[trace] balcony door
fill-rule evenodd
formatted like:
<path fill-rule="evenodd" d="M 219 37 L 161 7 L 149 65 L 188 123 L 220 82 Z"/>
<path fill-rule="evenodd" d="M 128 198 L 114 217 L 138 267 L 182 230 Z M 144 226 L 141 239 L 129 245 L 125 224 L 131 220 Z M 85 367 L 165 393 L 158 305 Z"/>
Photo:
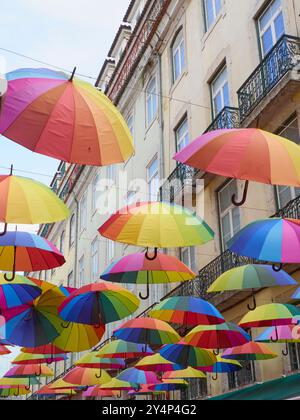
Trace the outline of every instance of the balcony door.
<path fill-rule="evenodd" d="M 284 20 L 282 6 L 282 0 L 273 0 L 267 8 L 259 18 L 258 21 L 258 26 L 260 41 L 261 49 L 263 57 L 267 55 L 274 46 L 285 32 Z"/>

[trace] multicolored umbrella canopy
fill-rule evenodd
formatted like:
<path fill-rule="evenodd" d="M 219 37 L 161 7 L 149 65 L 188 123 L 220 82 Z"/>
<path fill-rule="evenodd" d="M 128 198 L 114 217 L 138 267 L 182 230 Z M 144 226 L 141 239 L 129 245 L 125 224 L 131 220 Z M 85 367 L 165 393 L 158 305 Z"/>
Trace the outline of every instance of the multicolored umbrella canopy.
<path fill-rule="evenodd" d="M 114 336 L 119 339 L 130 342 L 142 344 L 146 344 L 152 346 L 161 346 L 165 344 L 173 343 L 177 343 L 180 339 L 179 335 L 171 326 L 166 323 L 162 321 L 151 318 L 138 318 L 127 322 L 120 327 L 114 331 Z"/>
<path fill-rule="evenodd" d="M 292 305 L 285 304 L 281 304 L 271 303 L 273 304 L 264 305 L 257 308 L 256 310 L 249 313 L 240 321 L 240 326 L 243 328 L 251 328 L 272 327 L 276 327 L 285 325 L 289 325 L 293 324 L 293 320 L 296 316 L 300 316 L 300 309 Z"/>
<path fill-rule="evenodd" d="M 37 395 L 44 396 L 62 396 L 67 395 L 71 396 L 76 395 L 76 391 L 72 389 L 51 389 L 51 385 L 44 385 L 40 390 L 36 392 Z"/>
<path fill-rule="evenodd" d="M 95 386 L 93 387 L 89 387 L 88 390 L 83 393 L 83 397 L 88 398 L 93 398 L 91 397 L 98 398 L 96 397 L 105 398 L 111 398 L 120 396 L 118 391 L 108 391 L 102 390 L 99 386 Z"/>
<path fill-rule="evenodd" d="M 23 347 L 36 347 L 48 344 L 57 338 L 62 330 L 61 319 L 58 315 L 57 308 L 64 298 L 64 296 L 56 286 L 46 282 L 38 282 L 42 290 L 42 294 L 34 301 L 30 304 L 24 305 L 16 308 L 3 311 L 3 315 L 6 320 L 6 338 L 14 344 Z"/>
<path fill-rule="evenodd" d="M 299 243 L 300 239 L 300 220 L 290 219 L 272 218 L 274 219 L 265 219 L 256 221 L 243 228 L 229 243 L 229 247 L 231 251 L 240 255 L 264 261 L 268 261 L 276 263 L 300 263 Z"/>
<path fill-rule="evenodd" d="M 5 223 L 5 232 L 8 223 L 25 224 L 33 224 L 52 223 L 64 220 L 68 218 L 70 213 L 67 207 L 50 188 L 36 181 L 26 178 L 16 176 L 10 175 L 0 175 L 0 194 L 1 198 L 0 209 L 0 223 Z"/>
<path fill-rule="evenodd" d="M 165 380 L 172 379 L 206 379 L 206 375 L 202 372 L 196 369 L 189 367 L 187 369 L 170 372 L 166 372 L 161 379 Z"/>
<path fill-rule="evenodd" d="M 0 389 L 0 397 L 3 398 L 10 398 L 24 396 L 28 395 L 32 392 L 31 391 L 27 389 L 22 387 L 18 387 L 14 386 L 6 389 Z"/>
<path fill-rule="evenodd" d="M 198 348 L 187 344 L 183 342 L 179 342 L 178 344 L 168 344 L 161 348 L 159 352 L 162 357 L 176 364 L 180 365 L 185 368 L 188 367 L 192 367 L 194 368 L 206 366 L 211 366 L 215 364 L 217 360 L 215 355 L 211 352 L 207 350 Z"/>
<path fill-rule="evenodd" d="M 162 395 L 166 393 L 166 391 L 157 391 L 157 392 L 150 389 L 150 385 L 142 385 L 139 391 L 133 390 L 132 390 L 128 392 L 128 396 L 145 396 L 152 395 L 150 396 L 158 395 Z"/>
<path fill-rule="evenodd" d="M 32 151 L 64 161 L 86 165 L 104 166 L 124 162 L 133 154 L 134 150 L 132 137 L 125 121 L 118 110 L 104 94 L 90 84 L 61 72 L 45 69 L 20 69 L 6 74 L 8 82 L 8 90 L 3 101 L 0 119 L 0 133 L 10 139 Z"/>
<path fill-rule="evenodd" d="M 60 355 L 66 353 L 61 349 L 52 344 L 48 344 L 39 347 L 33 348 L 27 348 L 23 347 L 21 350 L 21 352 L 31 354 L 37 354 L 56 355 Z"/>
<path fill-rule="evenodd" d="M 105 325 L 100 325 L 94 326 L 68 322 L 67 324 L 64 324 L 62 319 L 60 325 L 62 328 L 58 337 L 53 341 L 54 345 L 60 348 L 65 352 L 69 353 L 80 352 L 91 350 L 95 346 L 99 344 L 105 333 Z"/>
<path fill-rule="evenodd" d="M 292 299 L 297 300 L 299 300 L 300 298 L 300 288 L 298 288 L 294 294 L 293 293 Z"/>
<path fill-rule="evenodd" d="M 299 329 L 298 326 L 292 325 L 283 325 L 285 326 L 273 327 L 268 328 L 261 333 L 255 340 L 255 342 L 264 343 L 270 343 L 275 342 L 282 343 L 286 344 L 286 348 L 282 352 L 283 356 L 288 356 L 289 352 L 289 348 L 288 343 L 300 343 L 300 337 L 298 333 Z"/>
<path fill-rule="evenodd" d="M 33 378 L 0 378 L 0 386 L 3 387 L 25 387 L 25 389 L 29 389 L 30 385 L 39 385 L 39 381 L 36 378 L 32 377 Z"/>
<path fill-rule="evenodd" d="M 31 365 L 18 365 L 11 368 L 5 375 L 5 377 L 17 378 L 30 377 L 54 377 L 54 373 L 48 366 L 42 365 L 38 366 L 35 364 Z"/>
<path fill-rule="evenodd" d="M 8 355 L 12 353 L 11 352 L 9 349 L 8 350 L 6 346 L 1 344 L 0 347 L 0 356 Z"/>
<path fill-rule="evenodd" d="M 253 310 L 257 307 L 254 289 L 266 288 L 266 287 L 289 286 L 293 286 L 298 284 L 291 276 L 284 271 L 276 272 L 269 265 L 247 265 L 235 268 L 226 272 L 219 277 L 208 290 L 208 293 L 212 293 L 219 292 L 237 290 L 251 290 L 252 288 L 254 305 L 248 307 L 249 310 Z"/>
<path fill-rule="evenodd" d="M 137 385 L 148 384 L 157 384 L 161 382 L 157 377 L 157 375 L 153 372 L 147 371 L 143 371 L 136 368 L 129 368 L 120 373 L 116 378 L 117 379 L 121 381 L 126 381 L 132 383 L 139 384 Z"/>
<path fill-rule="evenodd" d="M 123 359 L 109 358 L 99 358 L 98 355 L 98 351 L 94 351 L 82 357 L 76 362 L 75 361 L 75 366 L 77 366 L 85 368 L 90 368 L 110 370 L 117 370 L 124 369 L 125 367 L 125 363 Z"/>
<path fill-rule="evenodd" d="M 133 293 L 118 285 L 103 282 L 94 284 L 85 286 L 71 294 L 63 303 L 59 308 L 59 312 L 62 318 L 67 321 L 79 323 L 87 325 L 101 325 L 115 322 L 130 316 L 138 309 L 140 303 Z"/>
<path fill-rule="evenodd" d="M 236 197 L 233 197 L 234 204 L 241 205 L 245 203 L 246 199 L 249 181 L 275 185 L 300 186 L 300 147 L 293 142 L 268 132 L 258 129 L 250 128 L 242 129 L 230 129 L 218 130 L 207 133 L 198 138 L 181 151 L 174 156 L 174 159 L 179 162 L 204 171 L 218 175 L 247 181 L 242 203 L 237 203 Z"/>
<path fill-rule="evenodd" d="M 200 324 L 202 325 L 221 324 L 225 322 L 224 318 L 214 306 L 208 302 L 199 298 L 193 297 L 173 297 L 165 300 L 158 304 L 149 314 L 151 317 L 174 324 L 184 325 L 187 327 L 193 327 Z"/>
<path fill-rule="evenodd" d="M 141 247 L 166 248 L 172 248 L 202 245 L 214 239 L 214 233 L 208 225 L 191 211 L 178 205 L 160 202 L 144 202 L 121 209 L 108 220 L 104 225 L 99 228 L 99 233 L 106 238 L 119 242 Z"/>
<path fill-rule="evenodd" d="M 128 342 L 121 340 L 114 340 L 101 348 L 98 352 L 97 357 L 102 358 L 118 358 L 127 360 L 128 359 L 133 359 L 138 358 L 142 356 L 149 356 L 154 354 L 153 350 L 149 346 L 145 347 L 143 344 L 139 344 Z"/>
<path fill-rule="evenodd" d="M 12 281 L 15 279 L 16 271 L 25 272 L 33 272 L 52 269 L 62 266 L 65 262 L 64 256 L 60 253 L 58 249 L 46 239 L 34 234 L 23 232 L 7 232 L 4 236 L 0 236 L 0 270 L 13 272 L 12 277 L 8 277 L 8 275 L 4 273 L 4 278 L 8 281 Z"/>
<path fill-rule="evenodd" d="M 225 350 L 222 355 L 222 359 L 227 359 L 243 361 L 261 361 L 273 359 L 278 357 L 278 355 L 268 348 L 265 344 L 261 343 L 257 343 L 251 342 L 239 347 L 234 348 Z"/>
<path fill-rule="evenodd" d="M 95 369 L 76 367 L 65 375 L 63 379 L 64 381 L 73 385 L 81 386 L 85 387 L 86 386 L 91 386 L 102 385 L 107 383 L 111 381 L 111 376 L 104 370 L 101 371 L 101 377 L 99 374 L 99 369 Z"/>
<path fill-rule="evenodd" d="M 13 364 L 18 365 L 30 365 L 47 364 L 51 364 L 55 362 L 58 362 L 67 360 L 67 356 L 63 354 L 54 356 L 52 355 L 48 355 L 42 354 L 40 355 L 36 354 L 32 354 L 20 353 L 12 362 Z"/>
<path fill-rule="evenodd" d="M 29 278 L 22 276 L 16 276 L 13 282 L 11 282 L 8 284 L 4 277 L 4 273 L 0 273 L 0 309 L 5 310 L 17 307 L 27 303 L 31 302 L 41 295 L 42 291 L 36 282 L 35 282 Z"/>
<path fill-rule="evenodd" d="M 50 385 L 50 389 L 57 390 L 77 390 L 82 388 L 82 386 L 80 386 L 68 383 L 64 381 L 65 380 L 60 378 L 51 384 Z"/>
<path fill-rule="evenodd" d="M 138 384 L 130 383 L 126 381 L 121 381 L 115 378 L 109 382 L 103 385 L 101 385 L 100 389 L 102 390 L 121 391 L 128 391 L 139 388 Z"/>
<path fill-rule="evenodd" d="M 181 365 L 173 363 L 168 360 L 164 358 L 159 354 L 155 354 L 151 356 L 147 356 L 140 360 L 135 366 L 135 368 L 140 370 L 160 373 L 177 371 L 178 370 L 182 370 L 183 368 Z"/>
<path fill-rule="evenodd" d="M 217 357 L 217 361 L 213 366 L 205 367 L 200 368 L 202 372 L 219 374 L 235 372 L 241 370 L 243 366 L 237 361 L 236 360 L 224 359 L 221 357 Z"/>
<path fill-rule="evenodd" d="M 241 328 L 231 323 L 222 323 L 224 324 L 217 325 L 199 326 L 194 329 L 186 335 L 183 341 L 192 346 L 207 349 L 217 349 L 217 350 L 239 346 L 247 343 L 251 341 L 251 337 Z"/>
<path fill-rule="evenodd" d="M 150 384 L 149 389 L 157 392 L 164 391 L 168 392 L 171 391 L 181 390 L 188 387 L 189 383 L 184 380 L 176 379 L 173 380 L 169 379 L 170 380 L 163 380 L 163 383 L 162 383 L 155 385 L 151 385 Z"/>

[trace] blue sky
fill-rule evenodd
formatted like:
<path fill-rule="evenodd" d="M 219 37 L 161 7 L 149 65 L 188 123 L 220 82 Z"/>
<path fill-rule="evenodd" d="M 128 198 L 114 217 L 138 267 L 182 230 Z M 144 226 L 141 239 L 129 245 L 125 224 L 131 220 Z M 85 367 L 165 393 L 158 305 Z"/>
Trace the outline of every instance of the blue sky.
<path fill-rule="evenodd" d="M 96 78 L 128 6 L 130 0 L 114 0 L 110 3 L 106 0 L 0 0 L 1 11 L 0 34 L 0 48 L 13 50 L 28 56 L 68 69 L 73 69 L 76 65 L 79 73 L 90 75 Z M 16 169 L 38 173 L 32 175 L 20 172 L 15 173 L 21 175 L 35 178 L 42 182 L 49 184 L 58 165 L 58 161 L 31 152 L 0 136 L 0 173 L 8 172 L 2 167 L 9 167 L 12 163 Z M 22 67 L 42 67 L 31 61 L 13 55 L 0 50 L 0 74 Z M 36 174 L 45 174 L 45 176 Z"/>

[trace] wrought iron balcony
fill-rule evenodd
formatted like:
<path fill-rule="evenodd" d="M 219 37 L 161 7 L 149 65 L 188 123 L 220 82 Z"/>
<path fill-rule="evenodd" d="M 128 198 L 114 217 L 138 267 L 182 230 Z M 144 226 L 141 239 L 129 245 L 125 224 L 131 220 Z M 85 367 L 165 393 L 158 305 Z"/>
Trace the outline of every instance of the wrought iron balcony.
<path fill-rule="evenodd" d="M 234 107 L 224 107 L 222 111 L 219 113 L 205 132 L 206 133 L 217 130 L 222 129 L 226 129 L 239 128 L 240 126 L 240 120 L 239 109 Z"/>
<path fill-rule="evenodd" d="M 288 72 L 293 70 L 296 66 L 300 64 L 300 38 L 292 36 L 284 35 L 277 43 L 238 91 L 239 105 L 241 121 L 244 121 L 249 115 L 259 104 L 272 89 L 279 83 Z"/>

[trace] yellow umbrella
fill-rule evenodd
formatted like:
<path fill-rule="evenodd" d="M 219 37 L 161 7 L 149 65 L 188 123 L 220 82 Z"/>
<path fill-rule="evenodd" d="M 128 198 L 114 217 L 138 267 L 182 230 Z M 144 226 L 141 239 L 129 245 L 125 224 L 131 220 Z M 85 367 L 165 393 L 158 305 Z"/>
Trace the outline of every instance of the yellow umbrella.
<path fill-rule="evenodd" d="M 32 392 L 31 391 L 21 387 L 14 387 L 12 388 L 4 388 L 0 389 L 0 398 L 17 397 L 28 395 Z"/>
<path fill-rule="evenodd" d="M 66 326 L 61 319 L 62 330 L 57 338 L 53 342 L 55 346 L 66 352 L 81 352 L 89 350 L 98 344 L 101 340 L 105 332 L 105 325 L 93 326 L 88 325 L 73 323 L 68 323 Z"/>
<path fill-rule="evenodd" d="M 206 379 L 206 375 L 202 372 L 193 368 L 189 367 L 188 368 L 183 370 L 173 371 L 168 372 L 163 375 L 162 379 L 166 380 L 175 379 L 191 379 L 195 378 L 200 379 Z"/>
<path fill-rule="evenodd" d="M 56 380 L 56 381 L 49 385 L 49 388 L 53 390 L 53 391 L 58 390 L 60 391 L 65 390 L 63 391 L 69 390 L 73 390 L 78 388 L 78 386 L 73 384 L 70 384 L 66 382 L 62 379 L 61 379 Z"/>
<path fill-rule="evenodd" d="M 99 369 L 95 369 L 87 368 L 76 367 L 66 374 L 63 379 L 64 381 L 73 385 L 77 385 L 79 387 L 87 387 L 94 386 L 99 385 L 97 386 L 103 385 L 111 381 L 111 377 L 105 370 L 101 370 L 101 375 L 99 375 Z"/>

